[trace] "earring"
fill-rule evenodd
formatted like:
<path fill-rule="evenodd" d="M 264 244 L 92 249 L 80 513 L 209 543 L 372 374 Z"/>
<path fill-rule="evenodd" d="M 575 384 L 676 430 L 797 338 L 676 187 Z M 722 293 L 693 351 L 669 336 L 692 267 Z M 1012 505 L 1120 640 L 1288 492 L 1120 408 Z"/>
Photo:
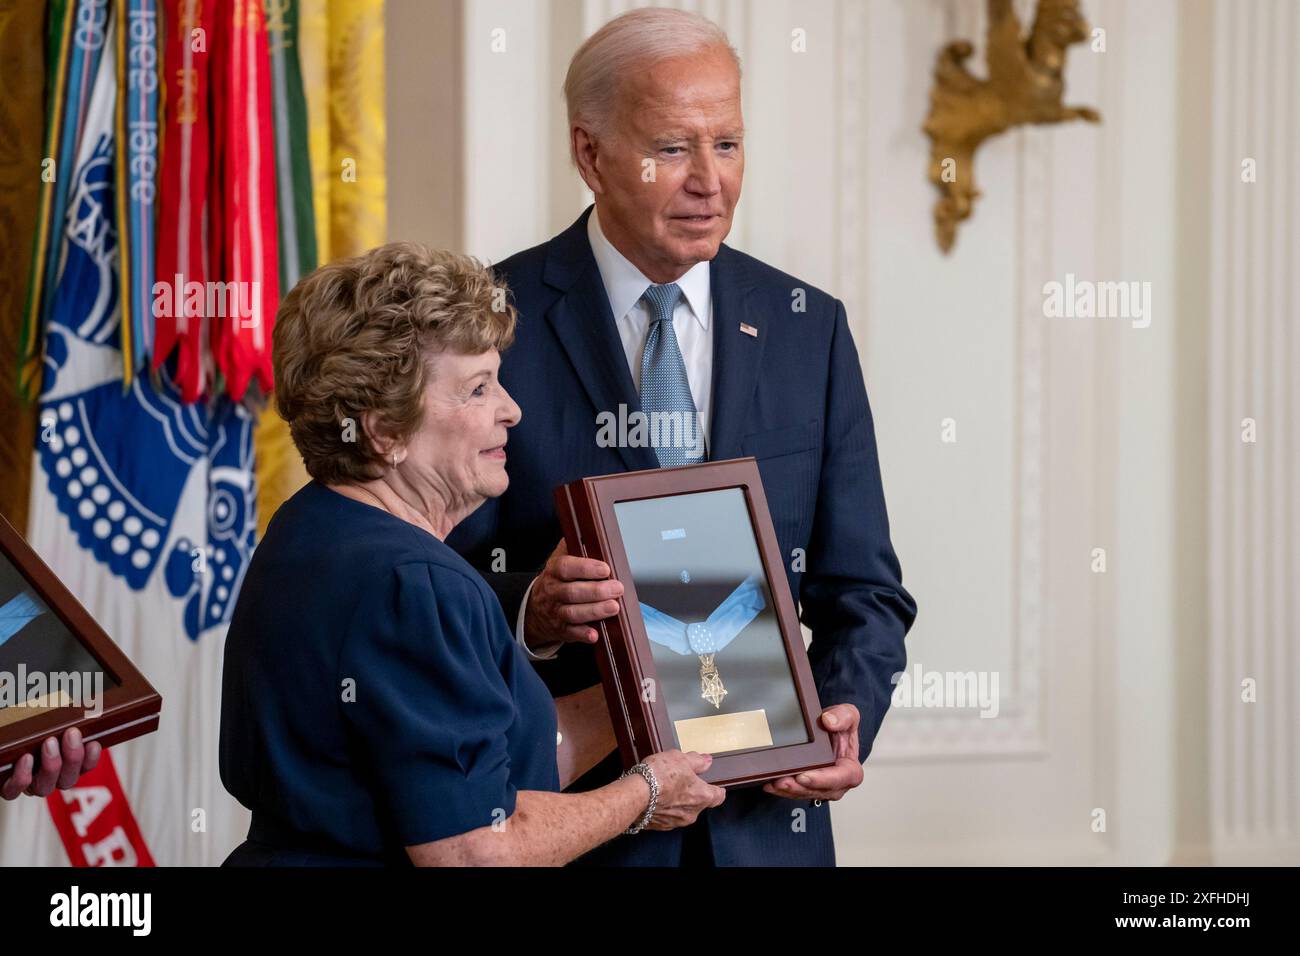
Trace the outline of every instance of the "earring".
<path fill-rule="evenodd" d="M 398 467 L 398 457 L 396 452 L 394 451 L 391 456 L 392 467 L 395 469 Z"/>

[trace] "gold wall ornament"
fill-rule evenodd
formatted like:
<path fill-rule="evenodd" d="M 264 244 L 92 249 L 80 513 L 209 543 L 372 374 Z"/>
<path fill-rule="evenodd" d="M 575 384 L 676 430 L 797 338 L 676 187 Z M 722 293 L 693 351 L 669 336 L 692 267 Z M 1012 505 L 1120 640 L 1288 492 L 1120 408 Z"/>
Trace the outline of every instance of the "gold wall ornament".
<path fill-rule="evenodd" d="M 1088 38 L 1090 30 L 1079 9 L 1078 0 L 1039 0 L 1030 37 L 1025 38 L 1011 0 L 987 0 L 988 19 L 986 49 L 987 79 L 978 79 L 967 70 L 965 62 L 974 50 L 970 42 L 962 40 L 947 43 L 936 58 L 929 114 L 923 127 L 931 142 L 929 177 L 941 194 L 934 207 L 936 239 L 944 254 L 950 251 L 955 241 L 957 224 L 971 215 L 974 201 L 980 194 L 974 182 L 973 160 L 976 149 L 988 138 L 1016 125 L 1057 123 L 1077 119 L 1100 122 L 1100 114 L 1092 108 L 1063 106 L 1063 71 L 1067 48 Z"/>

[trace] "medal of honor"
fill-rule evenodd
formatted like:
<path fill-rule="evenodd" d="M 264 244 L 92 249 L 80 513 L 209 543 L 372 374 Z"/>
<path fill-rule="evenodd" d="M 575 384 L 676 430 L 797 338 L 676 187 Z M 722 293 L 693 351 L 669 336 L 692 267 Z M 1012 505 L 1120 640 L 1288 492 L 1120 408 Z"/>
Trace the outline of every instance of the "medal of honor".
<path fill-rule="evenodd" d="M 711 628 L 707 622 L 690 624 L 686 626 L 687 641 L 691 651 L 698 655 L 700 662 L 701 697 L 713 704 L 715 708 L 720 708 L 722 700 L 728 693 L 722 681 L 715 663 L 716 649 Z"/>
<path fill-rule="evenodd" d="M 695 654 L 700 660 L 701 698 L 720 708 L 723 698 L 728 694 L 716 664 L 716 656 L 766 607 L 757 575 L 751 575 L 732 592 L 705 621 L 686 624 L 644 603 L 639 604 L 650 640 L 679 654 Z M 684 571 L 683 578 L 689 579 Z"/>

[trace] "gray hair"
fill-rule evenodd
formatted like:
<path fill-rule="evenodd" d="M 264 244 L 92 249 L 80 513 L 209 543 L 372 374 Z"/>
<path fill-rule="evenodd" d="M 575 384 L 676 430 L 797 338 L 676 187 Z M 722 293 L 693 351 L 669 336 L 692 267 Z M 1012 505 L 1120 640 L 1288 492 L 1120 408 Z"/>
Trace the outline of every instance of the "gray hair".
<path fill-rule="evenodd" d="M 637 66 L 692 54 L 706 49 L 723 48 L 730 54 L 739 72 L 741 68 L 739 55 L 720 26 L 700 14 L 680 9 L 650 7 L 631 10 L 606 23 L 582 44 L 571 60 L 563 86 L 570 130 L 576 122 L 599 136 L 606 128 L 624 77 L 630 74 Z"/>

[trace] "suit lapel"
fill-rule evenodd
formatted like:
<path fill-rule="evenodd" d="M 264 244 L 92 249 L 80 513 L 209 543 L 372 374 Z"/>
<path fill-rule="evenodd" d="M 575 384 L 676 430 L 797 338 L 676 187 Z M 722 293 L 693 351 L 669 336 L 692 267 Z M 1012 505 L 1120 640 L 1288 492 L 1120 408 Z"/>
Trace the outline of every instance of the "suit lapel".
<path fill-rule="evenodd" d="M 710 280 L 714 306 L 713 377 L 714 381 L 710 428 L 711 437 L 710 460 L 724 460 L 740 456 L 766 336 L 765 318 L 754 302 L 741 263 L 729 248 L 723 244 L 711 264 Z M 742 322 L 756 331 L 757 335 L 751 335 L 741 329 Z"/>
<path fill-rule="evenodd" d="M 640 410 L 639 400 L 602 280 L 586 235 L 586 224 L 590 208 L 571 227 L 555 239 L 548 255 L 544 278 L 549 285 L 565 292 L 547 312 L 547 319 L 555 332 L 592 404 L 596 413 L 610 411 L 620 422 L 624 417 L 618 412 L 621 404 L 629 413 Z M 615 448 L 629 470 L 658 468 L 658 460 L 649 447 L 629 447 L 621 441 Z M 598 424 L 593 416 L 591 426 L 594 432 Z"/>

